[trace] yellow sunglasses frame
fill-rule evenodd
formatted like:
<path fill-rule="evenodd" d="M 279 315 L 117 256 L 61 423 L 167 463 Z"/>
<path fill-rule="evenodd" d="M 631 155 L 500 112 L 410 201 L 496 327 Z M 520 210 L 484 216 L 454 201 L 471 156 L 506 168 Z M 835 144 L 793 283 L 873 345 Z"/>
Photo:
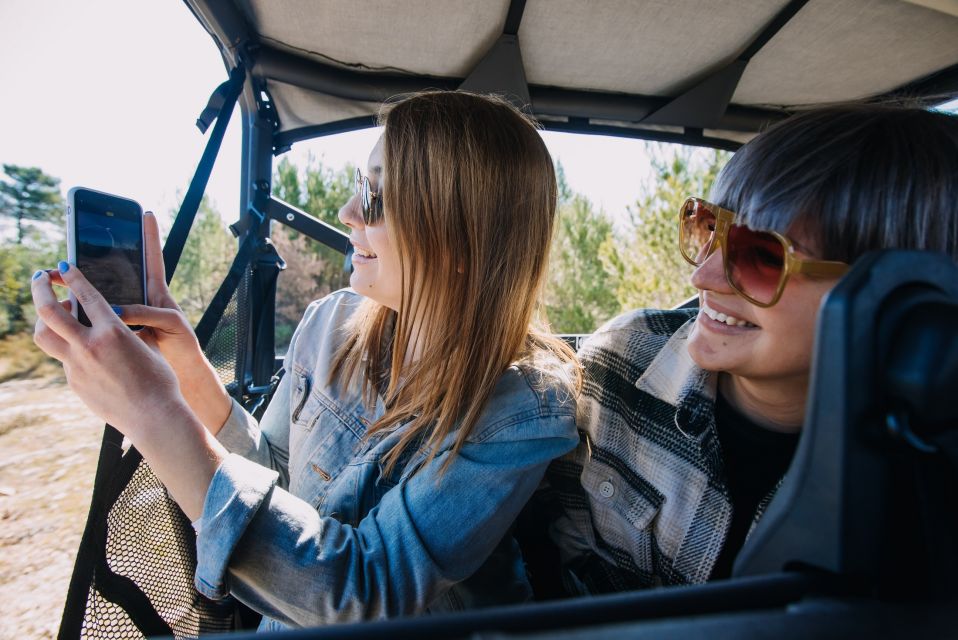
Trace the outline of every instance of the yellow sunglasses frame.
<path fill-rule="evenodd" d="M 789 277 L 796 274 L 818 277 L 840 277 L 851 267 L 846 262 L 805 259 L 796 256 L 793 241 L 775 231 L 763 231 L 778 240 L 783 246 L 784 266 L 771 302 L 761 302 L 746 293 L 734 284 L 731 274 L 731 268 L 726 258 L 728 233 L 738 215 L 729 210 L 697 197 L 689 197 L 683 203 L 679 212 L 679 243 L 680 253 L 687 262 L 696 267 L 700 266 L 721 246 L 723 250 L 722 254 L 723 268 L 729 286 L 739 295 L 752 304 L 764 308 L 771 307 L 779 301 Z M 690 204 L 704 205 L 715 215 L 716 225 L 708 251 L 700 263 L 694 257 L 687 256 L 685 249 L 685 212 Z"/>

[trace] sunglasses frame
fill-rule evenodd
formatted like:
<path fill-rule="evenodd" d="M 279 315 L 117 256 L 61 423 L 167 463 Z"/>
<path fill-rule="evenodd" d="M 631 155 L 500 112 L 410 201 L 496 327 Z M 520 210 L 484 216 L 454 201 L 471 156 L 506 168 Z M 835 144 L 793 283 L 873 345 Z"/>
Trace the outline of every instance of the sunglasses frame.
<path fill-rule="evenodd" d="M 842 262 L 799 258 L 795 254 L 795 247 L 790 239 L 774 231 L 760 231 L 775 238 L 783 246 L 784 265 L 772 299 L 768 302 L 758 301 L 735 285 L 731 273 L 731 267 L 727 259 L 728 249 L 728 234 L 737 216 L 734 212 L 697 197 L 689 197 L 683 202 L 679 212 L 679 246 L 681 255 L 687 262 L 696 267 L 700 266 L 721 246 L 724 273 L 728 284 L 737 294 L 756 306 L 767 308 L 776 304 L 780 299 L 790 275 L 800 274 L 816 277 L 841 277 L 849 268 L 849 264 Z M 685 253 L 685 211 L 690 204 L 704 206 L 715 216 L 716 224 L 707 252 L 700 262 Z"/>
<path fill-rule="evenodd" d="M 377 224 L 383 220 L 384 216 L 384 209 L 382 197 L 382 193 L 372 191 L 370 182 L 368 177 L 364 176 L 358 167 L 355 176 L 355 188 L 356 194 L 360 196 L 363 219 L 364 225 L 368 226 Z M 373 211 L 373 207 L 376 207 L 376 212 Z"/>

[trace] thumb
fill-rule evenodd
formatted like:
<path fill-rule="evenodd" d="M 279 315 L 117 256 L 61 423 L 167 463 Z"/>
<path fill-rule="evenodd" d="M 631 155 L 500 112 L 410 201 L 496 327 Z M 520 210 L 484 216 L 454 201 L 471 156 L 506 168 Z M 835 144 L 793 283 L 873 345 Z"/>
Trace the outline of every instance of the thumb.
<path fill-rule="evenodd" d="M 114 310 L 123 322 L 129 325 L 142 325 L 165 333 L 174 334 L 189 333 L 191 330 L 182 313 L 175 309 L 161 308 L 135 304 L 118 307 L 114 307 Z"/>

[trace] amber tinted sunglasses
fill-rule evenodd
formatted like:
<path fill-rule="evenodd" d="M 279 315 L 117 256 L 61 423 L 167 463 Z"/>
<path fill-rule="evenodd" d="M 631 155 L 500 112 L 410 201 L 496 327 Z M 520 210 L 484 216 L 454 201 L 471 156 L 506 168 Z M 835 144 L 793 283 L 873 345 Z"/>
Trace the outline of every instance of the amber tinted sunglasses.
<path fill-rule="evenodd" d="M 682 206 L 680 214 L 680 249 L 684 259 L 693 265 L 699 266 L 721 246 L 725 274 L 730 287 L 749 302 L 761 307 L 770 307 L 778 302 L 790 275 L 797 274 L 821 277 L 840 277 L 850 266 L 842 262 L 796 258 L 793 242 L 782 235 L 772 231 L 755 231 L 743 225 L 733 224 L 736 213 L 698 198 L 688 198 Z"/>
<path fill-rule="evenodd" d="M 363 219 L 365 225 L 375 225 L 382 221 L 383 217 L 383 197 L 381 191 L 373 191 L 369 179 L 365 176 L 357 168 L 355 178 L 355 184 L 356 194 L 360 196 L 362 209 Z"/>

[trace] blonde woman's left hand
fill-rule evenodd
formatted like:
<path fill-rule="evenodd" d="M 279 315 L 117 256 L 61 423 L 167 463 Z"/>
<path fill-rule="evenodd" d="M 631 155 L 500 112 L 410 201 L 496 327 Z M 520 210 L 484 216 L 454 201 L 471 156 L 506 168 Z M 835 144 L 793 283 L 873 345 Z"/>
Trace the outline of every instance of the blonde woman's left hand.
<path fill-rule="evenodd" d="M 36 272 L 32 284 L 32 294 L 38 317 L 33 340 L 44 352 L 62 362 L 69 386 L 93 412 L 135 441 L 135 431 L 149 427 L 149 420 L 162 420 L 163 415 L 173 410 L 182 410 L 185 404 L 174 372 L 161 356 L 150 348 L 126 326 L 103 297 L 75 266 L 60 262 L 59 279 L 72 290 L 91 322 L 91 327 L 84 326 L 58 301 L 51 284 L 50 275 L 43 271 Z"/>

